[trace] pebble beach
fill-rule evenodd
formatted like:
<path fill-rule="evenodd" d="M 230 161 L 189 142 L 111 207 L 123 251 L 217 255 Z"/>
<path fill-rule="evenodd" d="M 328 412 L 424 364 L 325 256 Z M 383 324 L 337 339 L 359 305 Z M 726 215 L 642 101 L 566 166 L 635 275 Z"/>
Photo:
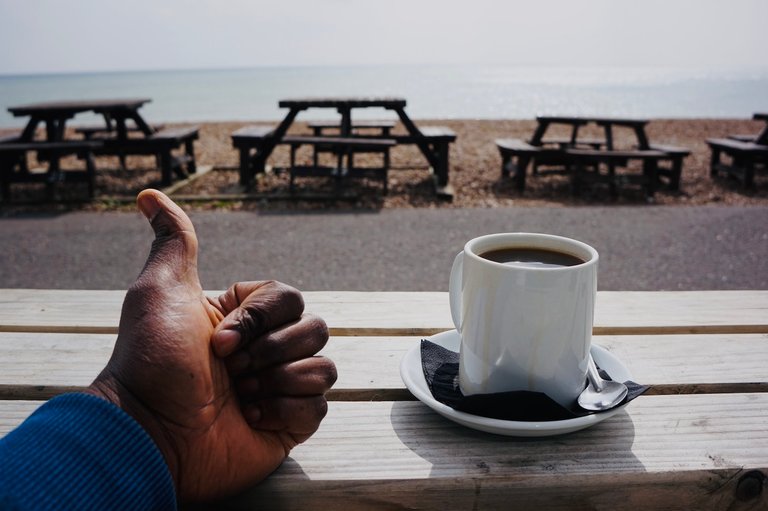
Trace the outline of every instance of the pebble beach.
<path fill-rule="evenodd" d="M 415 119 L 419 126 L 435 125 L 448 126 L 456 132 L 457 139 L 450 148 L 450 181 L 455 193 L 453 200 L 442 200 L 435 197 L 427 163 L 415 146 L 400 146 L 392 149 L 388 194 L 383 196 L 380 181 L 359 180 L 349 182 L 345 188 L 345 201 L 285 199 L 288 192 L 288 174 L 280 169 L 288 166 L 288 148 L 280 145 L 268 162 L 271 171 L 260 179 L 255 190 L 243 190 L 238 184 L 238 153 L 232 146 L 230 134 L 242 126 L 269 123 L 249 122 L 216 122 L 198 123 L 201 137 L 195 143 L 198 166 L 208 171 L 173 189 L 173 194 L 190 209 L 249 209 L 253 208 L 282 209 L 348 208 L 353 207 L 384 209 L 403 208 L 438 208 L 599 205 L 604 204 L 646 204 L 638 186 L 620 186 L 618 198 L 611 198 L 606 186 L 591 186 L 577 196 L 572 195 L 567 177 L 555 175 L 530 177 L 524 192 L 517 191 L 510 179 L 501 178 L 501 160 L 494 141 L 498 138 L 529 138 L 536 127 L 536 120 L 443 120 Z M 739 182 L 723 177 L 712 179 L 709 173 L 710 151 L 704 139 L 731 135 L 757 133 L 764 123 L 737 119 L 655 119 L 648 124 L 646 131 L 651 142 L 683 146 L 693 151 L 684 163 L 680 192 L 673 192 L 663 188 L 656 193 L 655 204 L 679 206 L 713 204 L 740 205 L 768 205 L 768 175 L 757 172 L 755 189 L 746 191 Z M 97 200 L 77 206 L 82 209 L 120 209 L 133 206 L 123 202 L 144 188 L 159 186 L 159 174 L 151 157 L 128 157 L 128 169 L 121 170 L 115 157 L 98 157 Z M 299 196 L 308 194 L 316 199 L 316 195 L 332 191 L 327 179 L 304 178 L 297 181 Z M 632 131 L 618 129 L 614 133 L 616 148 L 631 147 L 636 141 Z M 380 155 L 356 155 L 356 165 L 380 165 Z M 31 184 L 28 190 L 17 184 L 23 202 L 43 195 Z M 290 134 L 310 134 L 305 123 L 295 122 Z M 308 163 L 311 158 L 308 146 L 298 151 L 298 161 Z M 583 137 L 599 137 L 601 133 L 597 128 L 585 129 L 579 132 Z M 550 131 L 550 136 L 567 136 L 568 132 Z M 398 125 L 393 132 L 404 132 L 404 128 Z"/>

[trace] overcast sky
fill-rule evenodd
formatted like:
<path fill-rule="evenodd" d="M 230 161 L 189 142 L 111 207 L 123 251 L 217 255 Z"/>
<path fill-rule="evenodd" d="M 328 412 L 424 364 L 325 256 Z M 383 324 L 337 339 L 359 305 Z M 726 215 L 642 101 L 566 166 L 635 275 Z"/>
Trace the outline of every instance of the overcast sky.
<path fill-rule="evenodd" d="M 768 0 L 286 0 L 0 0 L 0 74 L 128 70 L 219 68 L 283 65 L 326 65 L 460 63 L 559 66 L 650 66 L 710 69 L 766 69 Z"/>

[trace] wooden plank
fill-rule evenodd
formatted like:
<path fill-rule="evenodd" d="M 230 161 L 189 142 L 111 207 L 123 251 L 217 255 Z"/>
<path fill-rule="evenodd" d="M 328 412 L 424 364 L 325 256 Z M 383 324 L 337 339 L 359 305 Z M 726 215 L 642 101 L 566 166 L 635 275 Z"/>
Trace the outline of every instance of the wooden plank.
<path fill-rule="evenodd" d="M 292 98 L 279 100 L 278 105 L 281 108 L 301 109 L 314 108 L 357 108 L 378 107 L 394 109 L 399 108 L 404 108 L 406 105 L 406 100 L 398 97 L 307 97 L 305 98 Z"/>
<path fill-rule="evenodd" d="M 588 430 L 549 439 L 525 440 L 497 436 L 466 429 L 438 416 L 419 402 L 333 403 L 319 430 L 309 441 L 295 449 L 280 469 L 260 485 L 227 502 L 217 504 L 217 509 L 260 509 L 266 502 L 273 509 L 312 509 L 327 505 L 334 509 L 501 509 L 513 502 L 518 509 L 533 509 L 543 506 L 549 509 L 765 509 L 765 496 L 741 502 L 735 497 L 746 498 L 743 480 L 768 472 L 768 395 L 738 394 L 713 396 L 656 396 L 637 399 L 623 412 Z M 7 432 L 40 403 L 26 401 L 0 403 L 0 434 Z"/>
<path fill-rule="evenodd" d="M 755 143 L 756 142 L 733 140 L 735 139 L 710 138 L 705 140 L 709 146 L 722 149 L 728 152 L 733 152 L 755 154 L 763 154 L 768 153 L 768 146 Z"/>
<path fill-rule="evenodd" d="M 372 138 L 350 137 L 312 136 L 285 136 L 280 143 L 291 144 L 307 144 L 320 145 L 337 146 L 342 148 L 353 147 L 372 148 L 376 149 L 384 147 L 390 147 L 396 145 L 395 140 L 388 138 Z"/>
<path fill-rule="evenodd" d="M 768 392 L 768 375 L 765 370 L 765 362 L 768 358 L 768 336 L 761 334 L 713 335 L 597 336 L 592 340 L 612 352 L 625 363 L 636 381 L 652 386 L 650 394 L 682 394 L 736 392 Z M 46 399 L 63 392 L 80 389 L 90 384 L 108 361 L 115 341 L 115 334 L 69 334 L 9 332 L 0 334 L 0 399 Z M 419 343 L 421 337 L 343 337 L 333 336 L 322 353 L 336 362 L 339 378 L 329 395 L 330 399 L 339 401 L 398 400 L 413 399 L 402 383 L 399 373 L 400 361 L 407 352 Z"/>
<path fill-rule="evenodd" d="M 597 301 L 594 333 L 601 334 L 750 333 L 768 333 L 768 291 L 724 291 L 638 292 L 599 291 Z M 448 305 L 448 295 L 444 292 L 395 292 L 313 291 L 304 293 L 307 311 L 318 314 L 325 319 L 334 335 L 429 335 L 453 328 Z M 116 333 L 124 291 L 0 289 L 0 331 Z M 211 296 L 222 291 L 210 291 Z"/>

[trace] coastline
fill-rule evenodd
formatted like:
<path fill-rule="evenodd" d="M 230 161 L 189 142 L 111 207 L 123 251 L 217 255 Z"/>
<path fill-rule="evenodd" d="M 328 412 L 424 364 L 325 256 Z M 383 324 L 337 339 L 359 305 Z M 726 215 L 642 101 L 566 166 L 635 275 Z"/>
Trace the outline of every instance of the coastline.
<path fill-rule="evenodd" d="M 276 200 L 190 201 L 186 203 L 189 209 L 229 208 L 234 209 L 318 209 L 359 207 L 380 209 L 411 208 L 436 208 L 599 205 L 608 204 L 640 205 L 646 203 L 638 188 L 633 186 L 620 187 L 618 199 L 613 200 L 604 186 L 591 187 L 579 196 L 572 196 L 567 176 L 536 176 L 529 179 L 524 193 L 517 192 L 509 178 L 501 179 L 501 160 L 494 142 L 496 138 L 529 138 L 536 126 L 535 120 L 441 120 L 415 119 L 418 126 L 437 125 L 448 126 L 456 132 L 458 140 L 450 146 L 450 181 L 455 191 L 453 201 L 438 200 L 434 195 L 426 162 L 414 146 L 400 146 L 392 149 L 388 196 L 382 196 L 380 181 L 352 181 L 347 187 L 357 197 L 351 201 L 297 201 Z M 713 180 L 709 174 L 710 151 L 704 139 L 739 134 L 757 133 L 763 126 L 762 122 L 738 119 L 652 119 L 646 130 L 652 143 L 662 143 L 687 147 L 693 152 L 684 162 L 680 192 L 674 193 L 662 188 L 656 195 L 655 204 L 679 206 L 713 204 L 740 205 L 768 205 L 768 175 L 757 173 L 755 190 L 745 190 L 738 182 L 722 177 Z M 217 197 L 238 192 L 237 179 L 238 154 L 231 144 L 230 134 L 240 127 L 251 124 L 274 124 L 255 122 L 214 122 L 194 123 L 200 127 L 200 137 L 195 143 L 198 167 L 214 167 L 211 171 L 175 191 L 181 197 Z M 97 157 L 97 196 L 131 196 L 147 186 L 156 186 L 160 174 L 154 170 L 153 157 L 128 157 L 128 171 L 119 171 L 116 157 Z M 271 174 L 259 182 L 260 197 L 287 192 L 288 176 Z M 280 145 L 268 163 L 276 168 L 288 164 L 288 148 Z M 629 130 L 617 129 L 614 135 L 617 147 L 630 147 L 635 137 Z M 78 206 L 82 209 L 122 209 L 119 204 L 97 199 L 92 203 Z M 323 190 L 324 179 L 305 178 L 298 188 Z M 356 163 L 365 165 L 380 162 L 380 156 L 357 155 Z M 310 133 L 304 122 L 296 122 L 289 133 Z M 580 131 L 580 136 L 600 136 L 601 132 L 594 127 Z M 297 153 L 300 161 L 309 162 L 309 148 L 304 148 Z M 552 131 L 552 135 L 569 135 Z"/>

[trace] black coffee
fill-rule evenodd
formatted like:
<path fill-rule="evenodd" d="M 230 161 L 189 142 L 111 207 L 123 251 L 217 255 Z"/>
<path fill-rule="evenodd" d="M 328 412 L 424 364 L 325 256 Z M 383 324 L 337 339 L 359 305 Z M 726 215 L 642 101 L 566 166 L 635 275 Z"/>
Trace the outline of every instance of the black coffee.
<path fill-rule="evenodd" d="M 513 266 L 537 268 L 553 268 L 579 265 L 586 261 L 566 253 L 536 248 L 522 248 L 506 248 L 488 251 L 479 255 L 481 257 L 491 261 Z"/>

